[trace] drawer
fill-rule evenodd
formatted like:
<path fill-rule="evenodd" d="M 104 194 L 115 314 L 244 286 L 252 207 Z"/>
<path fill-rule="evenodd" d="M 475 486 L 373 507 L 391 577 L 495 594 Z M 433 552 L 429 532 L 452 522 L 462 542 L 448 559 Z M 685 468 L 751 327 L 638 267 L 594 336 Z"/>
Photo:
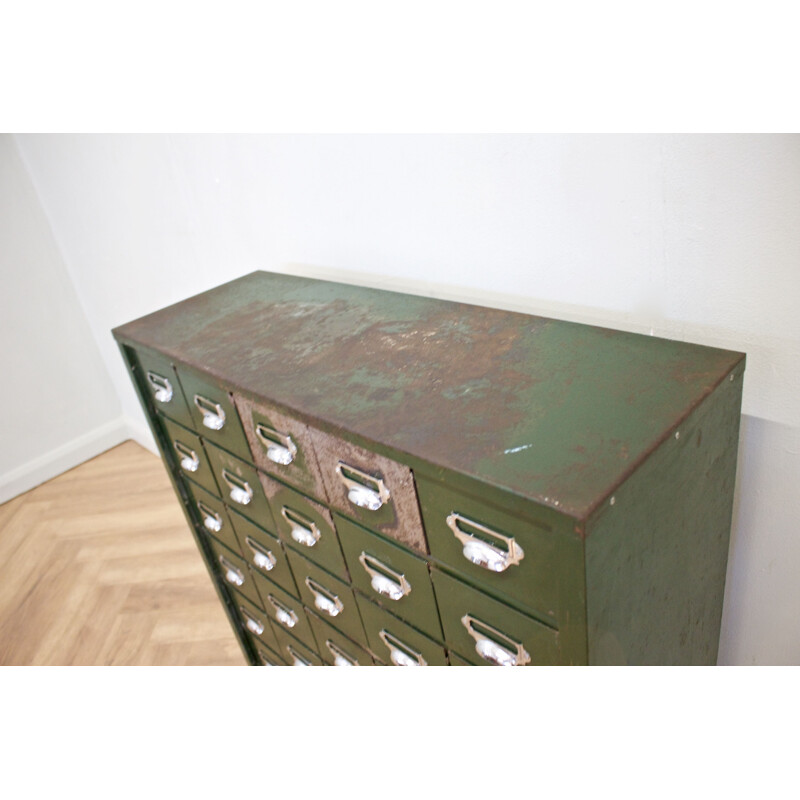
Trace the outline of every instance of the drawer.
<path fill-rule="evenodd" d="M 159 412 L 186 427 L 191 428 L 195 426 L 180 382 L 177 377 L 171 360 L 165 355 L 144 349 L 137 349 L 136 354 L 141 371 L 141 379 L 154 408 Z"/>
<path fill-rule="evenodd" d="M 371 651 L 378 660 L 388 665 L 409 666 L 447 666 L 447 657 L 444 647 L 359 594 L 357 600 Z"/>
<path fill-rule="evenodd" d="M 567 618 L 568 606 L 576 607 L 576 593 L 580 593 L 583 573 L 581 542 L 575 537 L 551 530 L 549 525 L 535 519 L 522 519 L 468 496 L 455 492 L 437 483 L 418 478 L 417 484 L 423 516 L 432 557 L 466 578 L 470 582 L 484 586 L 489 593 L 531 612 L 544 621 L 557 627 Z"/>
<path fill-rule="evenodd" d="M 252 466 L 223 450 L 209 443 L 207 450 L 213 471 L 223 498 L 227 506 L 247 517 L 263 528 L 274 529 L 274 521 L 256 469 Z"/>
<path fill-rule="evenodd" d="M 383 538 L 335 514 L 336 527 L 339 531 L 353 586 L 397 615 L 434 638 L 442 640 L 443 636 L 435 599 L 429 576 L 427 562 L 391 541 Z"/>
<path fill-rule="evenodd" d="M 333 519 L 328 509 L 296 491 L 261 473 L 260 477 L 263 490 L 269 501 L 277 531 L 283 542 L 332 573 L 345 580 L 349 578 Z"/>
<path fill-rule="evenodd" d="M 353 592 L 350 586 L 293 551 L 287 554 L 303 603 L 309 608 L 314 610 L 319 616 L 353 640 L 367 647 L 367 642 Z"/>
<path fill-rule="evenodd" d="M 367 650 L 352 641 L 331 625 L 312 612 L 307 612 L 317 645 L 317 649 L 322 659 L 326 664 L 334 666 L 369 666 L 373 664 L 373 659 Z"/>
<path fill-rule="evenodd" d="M 266 646 L 257 638 L 250 636 L 249 639 L 256 654 L 256 664 L 260 666 L 285 666 L 285 664 L 280 656 L 271 648 Z"/>
<path fill-rule="evenodd" d="M 251 456 L 247 440 L 231 395 L 224 386 L 220 385 L 211 377 L 178 365 L 177 370 L 193 422 L 192 427 L 202 435 L 205 441 L 213 443 L 249 461 Z"/>
<path fill-rule="evenodd" d="M 252 573 L 261 598 L 261 604 L 272 622 L 277 633 L 281 630 L 287 631 L 313 649 L 315 645 L 315 640 L 301 601 L 293 597 L 276 584 L 259 573 Z"/>
<path fill-rule="evenodd" d="M 254 463 L 262 470 L 297 488 L 304 493 L 326 502 L 327 498 L 321 473 L 314 451 L 308 427 L 305 423 L 283 413 L 263 401 L 255 402 L 234 392 L 233 396 L 245 433 Z"/>
<path fill-rule="evenodd" d="M 386 457 L 374 453 L 329 434 L 312 429 L 312 440 L 322 473 L 328 499 L 331 506 L 363 525 L 424 554 L 429 553 L 420 515 L 414 481 L 410 468 Z"/>
<path fill-rule="evenodd" d="M 214 554 L 214 563 L 221 576 L 222 583 L 229 588 L 237 591 L 257 606 L 262 606 L 261 600 L 254 581 L 246 563 L 242 558 L 215 540 L 209 537 L 207 540 Z"/>
<path fill-rule="evenodd" d="M 562 663 L 557 631 L 552 629 L 466 584 L 436 569 L 432 569 L 431 574 L 448 646 L 476 664 L 497 664 L 507 666 L 544 665 L 557 665 Z"/>
<path fill-rule="evenodd" d="M 303 642 L 299 641 L 284 629 L 278 629 L 277 626 L 275 632 L 278 643 L 278 652 L 284 662 L 289 666 L 323 666 L 323 662 L 315 648 L 310 646 Z"/>
<path fill-rule="evenodd" d="M 236 592 L 232 592 L 236 611 L 243 629 L 250 634 L 251 640 L 255 639 L 263 645 L 269 646 L 273 651 L 277 648 L 278 644 L 274 631 L 264 611 L 253 604 Z"/>
<path fill-rule="evenodd" d="M 240 546 L 226 508 L 220 499 L 198 486 L 189 486 L 194 508 L 204 532 L 214 537 L 238 555 L 241 555 Z"/>
<path fill-rule="evenodd" d="M 193 432 L 173 422 L 159 414 L 158 419 L 164 433 L 167 445 L 168 457 L 172 459 L 177 471 L 187 478 L 215 495 L 219 495 L 219 489 L 215 480 L 210 463 L 199 436 Z"/>
<path fill-rule="evenodd" d="M 459 656 L 451 650 L 448 654 L 449 660 L 451 666 L 474 666 L 472 663 L 466 660 Z"/>
<path fill-rule="evenodd" d="M 294 596 L 299 597 L 292 573 L 284 551 L 278 539 L 236 512 L 231 510 L 229 514 L 242 554 L 254 573 L 263 573 L 282 588 Z"/>

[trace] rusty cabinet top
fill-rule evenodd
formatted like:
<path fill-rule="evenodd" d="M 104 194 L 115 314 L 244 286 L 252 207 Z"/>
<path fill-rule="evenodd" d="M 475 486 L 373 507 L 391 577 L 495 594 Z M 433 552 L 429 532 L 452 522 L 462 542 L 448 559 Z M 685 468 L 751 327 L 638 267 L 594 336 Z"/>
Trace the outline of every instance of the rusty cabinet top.
<path fill-rule="evenodd" d="M 234 388 L 285 406 L 319 427 L 351 433 L 435 465 L 460 472 L 583 520 L 745 357 L 741 353 L 495 309 L 273 273 L 256 272 L 114 329 L 118 339 L 156 349 L 184 364 L 204 370 Z"/>

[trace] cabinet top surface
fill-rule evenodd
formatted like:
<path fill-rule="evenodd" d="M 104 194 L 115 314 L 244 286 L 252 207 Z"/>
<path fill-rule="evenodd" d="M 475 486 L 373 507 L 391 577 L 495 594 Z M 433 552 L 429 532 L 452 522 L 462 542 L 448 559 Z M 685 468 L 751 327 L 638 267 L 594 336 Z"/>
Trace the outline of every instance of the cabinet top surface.
<path fill-rule="evenodd" d="M 445 468 L 456 470 L 582 519 L 745 357 L 741 353 L 501 310 L 279 274 L 256 272 L 117 328 L 117 338 L 162 351 L 178 361 L 203 370 L 246 393 L 272 400 L 327 428 L 342 429 Z"/>

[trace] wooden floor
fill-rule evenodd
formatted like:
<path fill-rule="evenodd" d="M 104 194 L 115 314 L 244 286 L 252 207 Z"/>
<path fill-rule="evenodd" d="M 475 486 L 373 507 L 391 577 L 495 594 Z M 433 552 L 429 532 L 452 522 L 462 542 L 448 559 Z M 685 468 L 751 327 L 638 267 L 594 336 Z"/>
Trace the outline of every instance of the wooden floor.
<path fill-rule="evenodd" d="M 0 506 L 0 665 L 237 665 L 245 663 L 160 460 L 133 442 L 127 442 Z"/>

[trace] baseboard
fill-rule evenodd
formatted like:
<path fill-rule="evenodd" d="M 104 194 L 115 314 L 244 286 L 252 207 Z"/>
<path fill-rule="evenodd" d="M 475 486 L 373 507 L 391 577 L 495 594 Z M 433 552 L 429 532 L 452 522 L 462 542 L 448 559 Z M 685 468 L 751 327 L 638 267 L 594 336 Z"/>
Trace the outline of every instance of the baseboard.
<path fill-rule="evenodd" d="M 0 476 L 0 503 L 3 503 L 90 459 L 132 437 L 130 425 L 122 416 L 92 430 Z"/>
<path fill-rule="evenodd" d="M 156 445 L 155 440 L 149 428 L 144 419 L 133 419 L 124 415 L 123 420 L 128 432 L 127 438 L 132 440 L 155 455 L 160 455 Z"/>

